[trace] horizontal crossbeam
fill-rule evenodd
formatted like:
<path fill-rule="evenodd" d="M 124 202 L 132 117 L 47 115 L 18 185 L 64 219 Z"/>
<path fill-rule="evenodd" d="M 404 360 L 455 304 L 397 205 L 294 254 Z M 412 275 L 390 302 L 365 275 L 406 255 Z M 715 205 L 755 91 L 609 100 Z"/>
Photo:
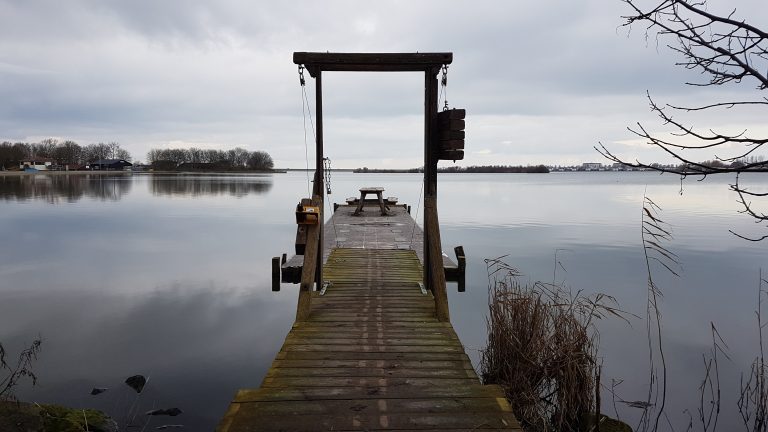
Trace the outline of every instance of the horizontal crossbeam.
<path fill-rule="evenodd" d="M 385 71 L 389 72 L 406 71 L 423 71 L 438 68 L 445 64 L 451 64 L 453 55 L 449 52 L 443 53 L 344 53 L 294 52 L 293 59 L 295 64 L 304 65 L 314 78 L 317 71 Z"/>

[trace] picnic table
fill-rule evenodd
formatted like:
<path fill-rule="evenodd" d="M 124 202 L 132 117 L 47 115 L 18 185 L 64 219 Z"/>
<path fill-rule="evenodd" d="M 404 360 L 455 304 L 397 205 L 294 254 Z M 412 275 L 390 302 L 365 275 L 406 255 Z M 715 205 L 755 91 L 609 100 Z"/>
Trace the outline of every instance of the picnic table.
<path fill-rule="evenodd" d="M 366 195 L 372 194 L 371 195 L 375 194 L 381 211 L 381 215 L 385 216 L 389 214 L 389 208 L 385 204 L 383 198 L 383 194 L 384 188 L 380 187 L 364 187 L 359 189 L 361 195 L 356 208 L 353 214 L 355 216 L 359 216 L 363 211 L 364 204 Z"/>

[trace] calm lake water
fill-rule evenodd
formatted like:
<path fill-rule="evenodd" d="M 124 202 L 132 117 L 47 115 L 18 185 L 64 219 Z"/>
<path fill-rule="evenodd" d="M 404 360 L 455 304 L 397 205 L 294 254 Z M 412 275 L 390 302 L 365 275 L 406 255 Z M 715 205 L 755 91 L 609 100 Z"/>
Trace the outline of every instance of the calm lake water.
<path fill-rule="evenodd" d="M 294 319 L 297 287 L 285 284 L 279 294 L 270 291 L 270 257 L 292 251 L 295 233 L 293 207 L 308 190 L 305 172 L 259 176 L 160 175 L 0 177 L 0 341 L 14 354 L 39 334 L 43 339 L 41 356 L 35 364 L 40 384 L 18 389 L 23 400 L 102 408 L 122 420 L 135 402 L 141 413 L 152 408 L 180 407 L 185 413 L 166 422 L 183 424 L 191 431 L 212 431 L 238 388 L 258 387 Z M 685 409 L 698 409 L 698 387 L 703 376 L 702 355 L 711 349 L 710 321 L 715 323 L 727 345 L 731 361 L 720 360 L 723 401 L 721 424 L 726 429 L 741 424 L 735 407 L 741 371 L 747 371 L 758 349 L 756 319 L 759 268 L 768 269 L 768 243 L 752 243 L 734 237 L 729 228 L 748 235 L 761 233 L 761 227 L 741 213 L 725 177 L 685 181 L 681 196 L 679 178 L 648 173 L 605 173 L 499 174 L 440 174 L 439 205 L 444 250 L 463 245 L 467 254 L 467 292 L 460 294 L 449 284 L 449 298 L 453 324 L 475 363 L 484 344 L 488 281 L 484 259 L 501 256 L 525 274 L 522 280 L 558 280 L 578 291 L 606 293 L 616 297 L 624 310 L 644 317 L 647 285 L 639 226 L 644 192 L 663 208 L 661 217 L 671 224 L 675 239 L 667 246 L 681 258 L 682 269 L 680 278 L 658 271 L 654 275 L 664 294 L 661 304 L 669 376 L 667 410 L 677 429 L 686 429 Z M 643 400 L 648 370 L 644 320 L 631 318 L 631 325 L 613 319 L 601 323 L 601 352 L 604 358 L 603 380 L 624 379 L 618 390 L 625 400 Z M 412 205 L 416 214 L 421 175 L 332 173 L 330 201 L 341 202 L 363 186 L 384 186 L 387 194 Z M 138 403 L 122 380 L 139 372 L 150 379 Z M 638 412 L 618 404 L 621 416 L 632 422 Z M 755 190 L 768 190 L 768 179 L 753 178 Z M 92 387 L 107 387 L 111 390 L 96 397 L 89 394 Z M 604 395 L 604 411 L 612 411 L 610 395 Z M 165 423 L 152 419 L 148 429 Z"/>

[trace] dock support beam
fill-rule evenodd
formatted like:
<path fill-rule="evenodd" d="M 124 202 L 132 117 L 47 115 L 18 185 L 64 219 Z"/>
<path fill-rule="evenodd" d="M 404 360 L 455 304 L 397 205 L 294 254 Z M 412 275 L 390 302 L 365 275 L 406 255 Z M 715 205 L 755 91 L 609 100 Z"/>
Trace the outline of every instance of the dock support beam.
<path fill-rule="evenodd" d="M 312 77 L 316 79 L 316 163 L 314 195 L 319 196 L 321 209 L 324 204 L 324 189 L 322 101 L 322 71 L 382 71 L 387 72 L 408 71 L 425 73 L 424 180 L 424 199 L 425 211 L 428 205 L 433 211 L 425 212 L 424 221 L 424 259 L 425 263 L 424 282 L 434 295 L 438 320 L 445 322 L 449 321 L 446 287 L 439 228 L 437 216 L 437 162 L 439 158 L 437 143 L 438 82 L 437 76 L 442 67 L 451 63 L 453 59 L 453 53 L 320 53 L 295 52 L 292 59 L 296 65 L 304 65 Z M 322 217 L 319 222 L 319 242 L 314 279 L 318 287 L 322 287 L 323 235 L 323 222 Z M 308 263 L 305 257 L 305 268 Z"/>
<path fill-rule="evenodd" d="M 318 70 L 315 77 L 316 94 L 316 166 L 314 183 L 313 188 L 313 199 L 319 197 L 320 216 L 318 221 L 319 229 L 319 234 L 318 250 L 315 277 L 316 286 L 318 290 L 323 286 L 322 266 L 323 262 L 324 222 L 324 204 L 325 200 L 324 173 L 324 168 L 323 159 L 324 155 L 323 144 L 323 121 L 322 86 L 322 72 Z"/>
<path fill-rule="evenodd" d="M 322 250 L 320 240 L 322 232 L 321 225 L 319 224 L 307 225 L 307 241 L 304 255 L 297 308 L 296 321 L 299 322 L 305 321 L 309 318 L 311 311 L 311 307 L 312 289 L 317 279 L 317 266 L 313 264 L 317 261 L 318 253 Z M 319 195 L 314 195 L 311 203 L 315 206 L 321 202 Z M 322 207 L 320 211 L 319 220 L 323 217 Z"/>
<path fill-rule="evenodd" d="M 450 322 L 445 276 L 443 268 L 442 252 L 437 207 L 437 166 L 438 156 L 435 151 L 434 144 L 437 124 L 438 84 L 437 75 L 440 69 L 435 67 L 425 69 L 425 98 L 424 171 L 424 266 L 424 284 L 432 291 L 435 301 L 437 319 L 442 322 Z"/>

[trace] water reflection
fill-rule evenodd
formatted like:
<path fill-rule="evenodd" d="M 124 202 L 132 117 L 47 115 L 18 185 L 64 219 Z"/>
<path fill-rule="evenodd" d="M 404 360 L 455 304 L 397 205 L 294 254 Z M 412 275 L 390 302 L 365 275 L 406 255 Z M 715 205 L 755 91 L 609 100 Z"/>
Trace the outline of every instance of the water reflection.
<path fill-rule="evenodd" d="M 42 352 L 34 367 L 40 378 L 39 386 L 18 388 L 21 399 L 43 402 L 57 402 L 76 407 L 91 407 L 103 410 L 122 422 L 136 394 L 122 382 L 129 376 L 143 373 L 149 380 L 134 409 L 141 413 L 154 408 L 180 407 L 184 412 L 172 422 L 184 424 L 187 431 L 209 431 L 214 429 L 237 389 L 244 387 L 257 387 L 291 324 L 293 302 L 271 294 L 266 286 L 248 291 L 202 283 L 177 283 L 169 286 L 158 286 L 156 291 L 139 296 L 117 295 L 109 292 L 97 293 L 71 289 L 65 292 L 38 293 L 25 291 L 5 292 L 0 307 L 2 319 L 17 328 L 13 336 L 2 335 L 4 344 L 15 352 L 27 341 L 39 334 L 43 337 Z M 168 422 L 167 418 L 150 418 L 147 431 Z M 89 395 L 93 387 L 105 387 L 109 390 L 97 396 Z M 35 318 L 29 316 L 28 304 L 35 304 Z M 82 309 L 85 304 L 96 305 L 87 308 L 87 313 Z M 270 327 L 271 332 L 257 332 Z"/>
<path fill-rule="evenodd" d="M 132 185 L 131 175 L 123 174 L 106 175 L 102 174 L 66 174 L 50 175 L 40 174 L 38 175 L 24 175 L 0 176 L 0 200 L 8 201 L 12 200 L 23 201 L 36 200 L 45 201 L 53 204 L 61 202 L 76 202 L 84 197 L 93 198 L 104 201 L 117 201 L 130 192 Z"/>
<path fill-rule="evenodd" d="M 237 389 L 258 387 L 291 324 L 296 300 L 294 287 L 285 286 L 279 294 L 269 291 L 269 258 L 291 247 L 296 237 L 291 206 L 308 191 L 305 172 L 275 176 L 133 174 L 120 177 L 95 175 L 0 177 L 0 209 L 0 236 L 7 246 L 0 249 L 0 340 L 14 353 L 40 333 L 45 340 L 37 369 L 41 374 L 39 387 L 21 394 L 22 399 L 103 408 L 121 417 L 126 406 L 116 399 L 131 391 L 121 381 L 136 373 L 148 374 L 147 409 L 177 406 L 186 412 L 176 419 L 189 431 L 212 430 Z M 737 424 L 733 395 L 738 394 L 739 372 L 748 369 L 757 348 L 755 322 L 757 270 L 768 262 L 768 248 L 732 237 L 728 228 L 746 232 L 754 221 L 739 214 L 725 181 L 688 182 L 681 197 L 677 178 L 646 173 L 564 173 L 548 175 L 440 175 L 440 211 L 444 250 L 463 244 L 467 253 L 467 292 L 459 294 L 449 286 L 452 322 L 475 365 L 486 337 L 487 275 L 483 259 L 507 254 L 508 262 L 526 273 L 522 280 L 563 280 L 575 290 L 613 294 L 626 311 L 644 316 L 646 284 L 638 223 L 645 190 L 664 210 L 664 219 L 673 225 L 675 240 L 670 246 L 684 264 L 682 276 L 654 275 L 664 292 L 662 311 L 669 370 L 668 411 L 675 425 L 682 420 L 682 409 L 697 407 L 701 375 L 701 355 L 711 347 L 710 322 L 714 322 L 729 347 L 730 362 L 721 363 L 724 408 L 720 424 Z M 623 378 L 620 395 L 629 400 L 641 399 L 647 388 L 647 355 L 643 320 L 633 320 L 631 326 L 608 320 L 600 325 L 604 383 Z M 421 175 L 333 173 L 333 202 L 356 194 L 360 186 L 377 185 L 413 206 L 419 221 Z M 123 196 L 117 206 L 83 198 L 74 205 L 40 209 L 13 200 L 42 199 L 78 200 L 81 196 Z M 110 387 L 110 391 L 95 399 L 87 393 L 94 387 Z M 619 406 L 628 420 L 637 414 Z M 554 250 L 568 248 L 554 259 Z"/>
<path fill-rule="evenodd" d="M 153 175 L 149 183 L 152 194 L 158 196 L 182 196 L 225 195 L 237 197 L 242 197 L 252 194 L 262 194 L 268 192 L 272 187 L 272 176 L 216 176 L 184 175 Z"/>

